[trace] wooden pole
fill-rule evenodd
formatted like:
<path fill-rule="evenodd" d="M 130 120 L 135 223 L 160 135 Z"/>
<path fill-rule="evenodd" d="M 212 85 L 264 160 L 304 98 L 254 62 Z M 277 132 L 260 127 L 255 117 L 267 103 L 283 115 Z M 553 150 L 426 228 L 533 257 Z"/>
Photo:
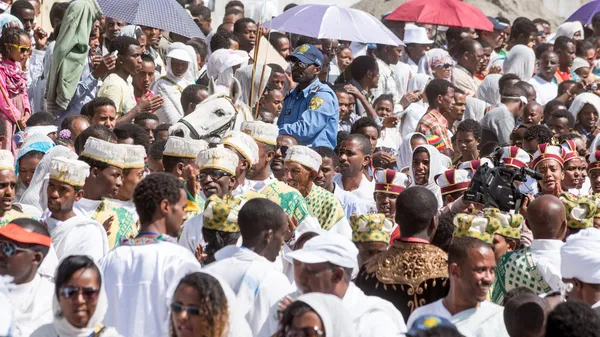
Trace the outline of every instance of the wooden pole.
<path fill-rule="evenodd" d="M 248 99 L 250 109 L 254 108 L 253 107 L 253 102 L 254 84 L 254 80 L 256 73 L 257 62 L 258 56 L 258 52 L 260 45 L 260 39 L 262 35 L 261 32 L 261 24 L 260 21 L 257 25 L 257 30 L 255 46 L 254 50 L 253 63 L 253 67 L 252 74 L 250 91 Z"/>

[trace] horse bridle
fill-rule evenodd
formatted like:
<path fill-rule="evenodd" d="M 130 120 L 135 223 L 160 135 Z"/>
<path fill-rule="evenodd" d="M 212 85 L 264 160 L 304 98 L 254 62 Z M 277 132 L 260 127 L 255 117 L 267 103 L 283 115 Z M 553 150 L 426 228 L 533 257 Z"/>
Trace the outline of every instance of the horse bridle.
<path fill-rule="evenodd" d="M 216 97 L 217 99 L 220 98 L 226 99 L 231 105 L 234 109 L 235 113 L 231 119 L 226 123 L 222 126 L 206 135 L 200 136 L 192 125 L 187 121 L 183 118 L 178 121 L 186 126 L 190 131 L 190 136 L 195 139 L 199 139 L 199 140 L 211 138 L 216 136 L 227 130 L 232 130 L 235 128 L 235 124 L 239 111 L 238 107 L 235 103 L 229 96 L 225 95 L 221 95 Z"/>

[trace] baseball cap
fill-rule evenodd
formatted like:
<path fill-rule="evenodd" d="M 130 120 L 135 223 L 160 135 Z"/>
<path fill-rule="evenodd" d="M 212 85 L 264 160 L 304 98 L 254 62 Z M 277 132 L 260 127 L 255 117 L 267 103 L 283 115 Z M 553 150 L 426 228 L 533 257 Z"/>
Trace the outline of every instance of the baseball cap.
<path fill-rule="evenodd" d="M 18 225 L 13 223 L 9 223 L 4 227 L 0 229 L 0 235 L 17 242 L 27 244 L 37 244 L 45 246 L 50 247 L 52 241 L 51 237 L 41 234 L 29 231 Z"/>
<path fill-rule="evenodd" d="M 297 60 L 303 63 L 311 65 L 314 64 L 320 67 L 324 64 L 324 57 L 321 51 L 317 49 L 314 45 L 308 44 L 303 44 L 295 49 L 294 52 L 286 57 L 286 61 L 292 61 Z"/>
<path fill-rule="evenodd" d="M 303 248 L 289 253 L 288 257 L 303 263 L 315 264 L 328 262 L 334 265 L 346 268 L 357 268 L 358 264 L 357 260 L 358 250 L 353 242 L 340 234 L 328 232 L 315 237 L 307 241 Z"/>
<path fill-rule="evenodd" d="M 494 26 L 493 29 L 496 30 L 504 30 L 508 25 L 499 21 L 499 20 L 493 17 L 489 17 L 488 15 L 488 18 L 493 25 Z"/>

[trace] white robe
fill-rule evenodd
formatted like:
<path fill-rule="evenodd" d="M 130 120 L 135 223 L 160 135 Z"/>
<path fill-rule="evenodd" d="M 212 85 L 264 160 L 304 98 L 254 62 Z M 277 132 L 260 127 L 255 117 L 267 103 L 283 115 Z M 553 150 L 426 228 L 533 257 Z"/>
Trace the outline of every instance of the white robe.
<path fill-rule="evenodd" d="M 87 255 L 95 261 L 99 261 L 109 250 L 108 238 L 105 230 L 99 222 L 83 216 L 76 216 L 64 221 L 60 221 L 50 217 L 46 221 L 47 226 L 52 238 L 53 244 L 56 250 L 57 257 L 59 261 L 71 255 Z"/>
<path fill-rule="evenodd" d="M 370 181 L 363 175 L 361 181 L 357 189 L 352 191 L 348 191 L 356 196 L 360 201 L 364 203 L 366 208 L 371 212 L 376 213 L 376 206 L 374 198 L 375 183 L 375 179 Z M 333 178 L 334 183 L 335 183 L 341 188 L 347 191 L 343 186 L 342 177 L 341 173 L 336 173 Z"/>
<path fill-rule="evenodd" d="M 102 200 L 93 200 L 85 198 L 81 198 L 80 200 L 74 203 L 73 208 L 73 212 L 77 215 L 79 215 L 87 218 L 91 218 L 94 213 L 99 206 L 102 202 Z"/>
<path fill-rule="evenodd" d="M 553 100 L 557 97 L 558 91 L 558 87 L 555 83 L 547 81 L 536 75 L 527 82 L 532 85 L 537 93 L 537 97 L 536 101 L 542 105 L 546 105 L 549 101 Z"/>
<path fill-rule="evenodd" d="M 52 304 L 55 288 L 54 284 L 49 278 L 41 276 L 38 273 L 31 282 L 25 284 L 17 285 L 10 291 L 8 296 L 11 301 L 13 310 L 13 318 L 14 330 L 11 336 L 18 337 L 28 337 L 37 329 L 43 325 L 48 324 L 53 322 L 53 315 Z"/>
<path fill-rule="evenodd" d="M 227 246 L 215 254 L 216 262 L 205 267 L 206 272 L 220 276 L 233 290 L 237 294 L 239 310 L 246 313 L 246 318 L 254 336 L 259 333 L 267 321 L 271 307 L 277 304 L 280 299 L 293 290 L 285 275 L 278 271 L 274 263 L 244 247 Z"/>
<path fill-rule="evenodd" d="M 491 302 L 487 301 L 482 302 L 478 308 L 469 309 L 452 316 L 443 304 L 443 298 L 437 301 L 416 309 L 410 316 L 408 320 L 408 325 L 409 329 L 417 318 L 427 315 L 436 315 L 450 320 L 465 337 L 508 337 L 504 321 L 503 312 L 504 308 Z"/>

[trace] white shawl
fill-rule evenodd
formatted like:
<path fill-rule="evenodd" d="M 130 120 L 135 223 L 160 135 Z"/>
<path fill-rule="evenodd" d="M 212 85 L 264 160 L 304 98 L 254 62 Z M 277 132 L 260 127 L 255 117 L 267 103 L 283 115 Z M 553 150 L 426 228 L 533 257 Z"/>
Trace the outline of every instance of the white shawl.
<path fill-rule="evenodd" d="M 554 36 L 549 43 L 553 43 L 558 37 L 563 36 L 573 39 L 576 32 L 580 32 L 580 39 L 583 40 L 584 38 L 584 30 L 582 24 L 578 20 L 573 22 L 566 22 L 560 25 L 557 30 Z"/>
<path fill-rule="evenodd" d="M 516 45 L 509 51 L 504 62 L 503 68 L 505 74 L 512 73 L 517 75 L 523 81 L 529 81 L 534 75 L 536 59 L 534 51 L 530 48 L 525 45 Z"/>
<path fill-rule="evenodd" d="M 443 164 L 441 155 L 439 151 L 434 147 L 430 145 L 418 145 L 413 151 L 413 157 L 415 152 L 420 148 L 425 148 L 429 155 L 429 173 L 427 185 L 421 186 L 432 192 L 436 197 L 438 201 L 438 207 L 441 208 L 443 207 L 443 201 L 440 188 L 435 181 L 435 176 L 443 172 L 447 169 Z M 413 186 L 417 186 L 413 169 L 411 163 L 409 171 L 411 178 L 413 182 Z"/>
<path fill-rule="evenodd" d="M 482 83 L 479 87 L 477 94 L 477 98 L 484 101 L 493 106 L 499 103 L 501 98 L 499 85 L 499 81 L 502 76 L 501 74 L 491 74 L 486 76 Z"/>
<path fill-rule="evenodd" d="M 353 323 L 351 319 L 352 315 L 345 307 L 340 299 L 333 295 L 321 293 L 308 293 L 297 298 L 297 301 L 303 302 L 309 305 L 319 316 L 323 325 L 326 336 L 339 337 L 358 337 Z"/>
<path fill-rule="evenodd" d="M 427 139 L 424 134 L 417 132 L 411 132 L 407 136 L 403 138 L 402 143 L 398 150 L 397 162 L 397 166 L 398 170 L 401 170 L 408 167 L 412 166 L 412 158 L 413 150 L 411 145 L 411 141 L 414 136 L 421 136 L 427 143 Z"/>
<path fill-rule="evenodd" d="M 597 113 L 600 113 L 600 97 L 592 93 L 585 92 L 576 96 L 569 109 L 569 112 L 574 116 L 576 123 L 578 120 L 578 115 L 585 105 L 585 104 L 589 104 L 595 107 Z"/>

